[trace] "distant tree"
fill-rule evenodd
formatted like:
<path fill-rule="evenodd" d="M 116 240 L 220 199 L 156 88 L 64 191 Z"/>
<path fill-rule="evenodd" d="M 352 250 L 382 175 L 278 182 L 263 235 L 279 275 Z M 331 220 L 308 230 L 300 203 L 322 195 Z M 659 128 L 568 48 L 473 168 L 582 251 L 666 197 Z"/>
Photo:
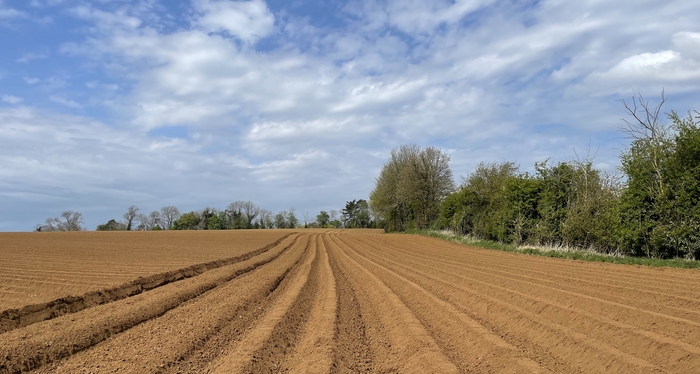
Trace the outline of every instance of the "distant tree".
<path fill-rule="evenodd" d="M 342 227 L 342 221 L 338 218 L 338 214 L 339 214 L 337 210 L 330 210 L 329 212 L 330 222 L 329 220 L 329 225 L 335 228 L 339 228 Z"/>
<path fill-rule="evenodd" d="M 288 212 L 286 211 L 281 211 L 274 216 L 274 226 L 279 229 L 287 228 L 287 220 Z"/>
<path fill-rule="evenodd" d="M 326 227 L 330 221 L 330 217 L 327 211 L 321 211 L 320 212 L 316 217 L 316 221 L 319 227 Z"/>
<path fill-rule="evenodd" d="M 245 201 L 242 205 L 243 210 L 243 214 L 245 218 L 246 228 L 248 229 L 253 228 L 253 222 L 256 217 L 260 214 L 260 208 L 256 206 L 253 202 L 249 201 Z"/>
<path fill-rule="evenodd" d="M 65 211 L 61 213 L 60 217 L 47 219 L 43 225 L 37 227 L 36 231 L 46 232 L 59 231 L 81 231 L 86 230 L 82 227 L 83 223 L 82 213 L 71 211 Z"/>
<path fill-rule="evenodd" d="M 51 232 L 58 231 L 56 223 L 56 218 L 49 218 L 45 220 L 44 224 L 40 224 L 36 225 L 36 229 L 34 229 L 38 232 Z"/>
<path fill-rule="evenodd" d="M 152 211 L 148 216 L 144 216 L 142 221 L 143 229 L 146 230 L 152 230 L 156 227 L 160 227 L 162 219 L 161 214 L 159 211 Z"/>
<path fill-rule="evenodd" d="M 248 218 L 246 212 L 247 204 L 250 203 L 252 207 L 252 203 L 243 201 L 235 201 L 228 205 L 226 210 L 228 222 L 228 228 L 233 229 L 243 229 L 248 228 L 249 223 Z"/>
<path fill-rule="evenodd" d="M 293 207 L 289 209 L 286 219 L 288 228 L 295 228 L 299 225 L 299 221 L 295 213 L 295 208 Z"/>
<path fill-rule="evenodd" d="M 146 214 L 140 213 L 138 214 L 137 214 L 133 221 L 132 227 L 133 230 L 135 225 L 135 230 L 142 231 L 147 230 L 148 221 L 148 217 Z"/>
<path fill-rule="evenodd" d="M 164 229 L 169 229 L 173 226 L 174 221 L 178 219 L 180 215 L 180 212 L 178 208 L 174 206 L 164 206 L 161 210 L 162 225 Z"/>
<path fill-rule="evenodd" d="M 195 212 L 189 212 L 181 215 L 178 219 L 173 222 L 172 229 L 175 230 L 196 230 L 199 228 L 201 219 L 200 215 Z"/>
<path fill-rule="evenodd" d="M 223 230 L 227 228 L 226 224 L 227 216 L 225 211 L 222 211 L 208 218 L 208 223 L 207 230 Z"/>
<path fill-rule="evenodd" d="M 219 215 L 218 214 L 218 209 L 214 208 L 207 207 L 205 208 L 199 212 L 199 223 L 197 229 L 202 230 L 208 230 L 208 225 L 209 219 L 213 216 Z"/>
<path fill-rule="evenodd" d="M 365 228 L 370 226 L 370 215 L 369 206 L 366 200 L 361 199 L 359 200 L 354 200 L 346 202 L 346 206 L 342 211 L 345 227 L 352 228 Z"/>
<path fill-rule="evenodd" d="M 274 216 L 272 212 L 268 210 L 262 209 L 260 210 L 259 221 L 259 227 L 265 229 L 265 228 L 270 229 L 275 227 Z"/>
<path fill-rule="evenodd" d="M 308 228 L 308 225 L 310 221 L 311 216 L 310 215 L 308 211 L 304 211 L 302 215 L 304 224 L 304 228 Z"/>
<path fill-rule="evenodd" d="M 103 224 L 97 226 L 97 231 L 122 231 L 126 230 L 126 225 L 113 219 L 110 219 L 107 223 Z"/>
<path fill-rule="evenodd" d="M 134 221 L 137 217 L 139 213 L 139 208 L 133 205 L 128 208 L 127 212 L 123 216 L 126 221 L 126 230 L 128 231 L 132 230 L 132 226 Z"/>

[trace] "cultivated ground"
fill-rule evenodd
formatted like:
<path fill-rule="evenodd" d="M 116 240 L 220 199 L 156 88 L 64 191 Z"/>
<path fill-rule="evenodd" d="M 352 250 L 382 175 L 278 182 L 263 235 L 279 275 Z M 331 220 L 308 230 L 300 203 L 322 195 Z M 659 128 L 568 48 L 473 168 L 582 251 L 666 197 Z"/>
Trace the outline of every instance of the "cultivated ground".
<path fill-rule="evenodd" d="M 0 234 L 2 256 L 10 254 L 13 264 L 2 262 L 2 276 L 17 288 L 0 289 L 0 296 L 11 308 L 0 315 L 0 372 L 75 373 L 127 372 L 142 373 L 217 373 L 258 372 L 335 373 L 458 373 L 549 373 L 697 373 L 700 369 L 700 271 L 577 262 L 478 249 L 413 235 L 383 235 L 376 231 L 274 231 L 211 232 L 33 234 L 13 239 L 14 252 L 6 249 L 8 234 Z M 150 249 L 149 256 L 136 260 L 134 248 Z M 51 250 L 58 247 L 74 251 L 71 255 Z M 43 294 L 41 304 L 34 303 L 33 294 Z M 83 257 L 92 250 L 103 255 Z M 47 274 L 66 274 L 61 279 Z"/>

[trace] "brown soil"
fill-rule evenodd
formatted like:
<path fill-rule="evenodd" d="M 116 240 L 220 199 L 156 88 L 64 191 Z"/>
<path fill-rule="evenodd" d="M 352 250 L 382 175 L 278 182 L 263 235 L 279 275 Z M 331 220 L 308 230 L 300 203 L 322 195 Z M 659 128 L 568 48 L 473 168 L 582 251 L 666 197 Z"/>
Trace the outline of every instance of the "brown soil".
<path fill-rule="evenodd" d="M 224 372 L 371 373 L 691 373 L 700 372 L 700 271 L 642 267 L 570 261 L 483 250 L 417 236 L 401 235 L 377 235 L 374 231 L 302 230 L 277 235 L 267 247 L 249 248 L 249 255 L 197 274 L 135 294 L 0 334 L 0 373 L 112 373 L 220 373 Z"/>

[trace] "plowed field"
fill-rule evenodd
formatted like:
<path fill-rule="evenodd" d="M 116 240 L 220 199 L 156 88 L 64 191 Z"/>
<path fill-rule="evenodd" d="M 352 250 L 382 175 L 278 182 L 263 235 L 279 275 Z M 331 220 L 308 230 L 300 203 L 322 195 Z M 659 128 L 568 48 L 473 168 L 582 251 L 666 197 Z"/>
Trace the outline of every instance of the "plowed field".
<path fill-rule="evenodd" d="M 267 373 L 271 372 L 320 373 L 463 373 L 700 373 L 700 271 L 590 263 L 544 258 L 470 248 L 430 238 L 405 235 L 377 235 L 377 231 L 261 231 L 244 234 L 260 237 L 244 246 L 230 243 L 230 252 L 222 244 L 218 262 L 208 257 L 168 258 L 173 264 L 153 266 L 153 275 L 209 261 L 211 266 L 149 286 L 141 286 L 139 292 L 44 316 L 26 324 L 7 328 L 0 336 L 0 373 L 34 372 L 39 373 Z M 94 233 L 75 234 L 74 240 L 88 237 L 99 248 L 113 248 L 117 253 L 134 234 L 123 233 L 112 242 L 100 244 Z M 162 246 L 152 250 L 166 257 L 185 242 L 184 236 L 165 245 L 171 233 L 151 233 L 159 236 Z M 113 273 L 141 274 L 131 269 L 151 262 L 130 262 Z M 186 233 L 205 241 L 206 235 L 236 236 L 230 233 Z M 67 258 L 55 271 L 73 266 Z"/>

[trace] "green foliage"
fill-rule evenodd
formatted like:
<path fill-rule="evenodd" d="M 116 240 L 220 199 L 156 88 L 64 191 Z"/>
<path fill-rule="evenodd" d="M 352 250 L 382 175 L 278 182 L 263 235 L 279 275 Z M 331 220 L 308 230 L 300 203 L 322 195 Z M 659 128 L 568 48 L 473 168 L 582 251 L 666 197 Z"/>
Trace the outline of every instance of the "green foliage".
<path fill-rule="evenodd" d="M 411 227 L 425 228 L 431 226 L 435 220 L 439 217 L 441 201 L 454 190 L 454 183 L 449 165 L 449 156 L 438 149 L 430 147 L 422 150 L 417 145 L 405 145 L 392 150 L 389 161 L 385 164 L 377 178 L 375 188 L 370 194 L 370 205 L 377 219 L 381 220 L 388 231 L 399 231 Z"/>
<path fill-rule="evenodd" d="M 207 221 L 207 230 L 223 230 L 227 228 L 227 215 L 225 211 L 215 214 L 210 216 Z"/>
<path fill-rule="evenodd" d="M 200 224 L 201 220 L 200 216 L 195 212 L 190 212 L 181 215 L 177 220 L 173 222 L 172 230 L 194 230 L 198 229 Z"/>
<path fill-rule="evenodd" d="M 683 259 L 668 259 L 646 258 L 607 255 L 582 250 L 574 251 L 545 250 L 529 247 L 519 247 L 515 245 L 483 240 L 475 240 L 465 237 L 449 235 L 439 232 L 427 230 L 407 230 L 405 234 L 419 235 L 432 237 L 469 246 L 493 250 L 517 253 L 528 255 L 567 259 L 594 262 L 603 262 L 639 266 L 666 267 L 700 269 L 700 261 L 691 261 Z"/>
<path fill-rule="evenodd" d="M 627 187 L 622 194 L 620 207 L 621 225 L 621 236 L 624 247 L 629 249 L 630 253 L 649 257 L 668 258 L 675 257 L 700 258 L 700 210 L 698 203 L 700 196 L 700 128 L 692 115 L 682 119 L 677 113 L 673 112 L 668 116 L 672 121 L 672 133 L 665 131 L 659 135 L 634 139 L 630 147 L 622 156 L 623 170 L 628 177 Z"/>
<path fill-rule="evenodd" d="M 350 228 L 366 228 L 371 226 L 371 219 L 369 206 L 367 201 L 363 199 L 357 200 L 347 201 L 345 207 L 341 210 L 345 227 Z"/>
<path fill-rule="evenodd" d="M 330 220 L 330 215 L 325 211 L 320 211 L 320 212 L 316 217 L 316 221 L 318 225 L 318 226 L 322 228 L 327 226 L 329 224 Z"/>
<path fill-rule="evenodd" d="M 107 223 L 103 224 L 97 226 L 97 231 L 121 231 L 126 230 L 126 225 L 113 219 L 110 219 Z"/>
<path fill-rule="evenodd" d="M 599 247 L 610 252 L 615 246 L 610 229 L 616 217 L 615 210 L 619 192 L 611 178 L 592 168 L 591 162 L 570 162 L 551 165 L 547 161 L 535 164 L 536 174 L 518 173 L 518 167 L 512 162 L 479 164 L 476 170 L 465 179 L 460 189 L 442 202 L 440 223 L 458 233 L 471 235 L 478 238 L 506 243 L 560 246 Z"/>
<path fill-rule="evenodd" d="M 700 128 L 697 114 L 682 118 L 673 111 L 669 116 L 673 126 L 662 125 L 658 117 L 660 106 L 651 111 L 646 102 L 634 101 L 632 106 L 624 105 L 634 120 L 622 128 L 632 139 L 630 146 L 621 156 L 621 170 L 626 178 L 626 184 L 621 184 L 618 178 L 595 169 L 589 160 L 565 162 L 550 166 L 547 161 L 535 164 L 536 173 L 532 175 L 519 173 L 514 163 L 482 164 L 464 180 L 460 189 L 442 201 L 438 226 L 481 239 L 517 245 L 561 246 L 590 249 L 601 252 L 660 258 L 700 258 Z"/>

